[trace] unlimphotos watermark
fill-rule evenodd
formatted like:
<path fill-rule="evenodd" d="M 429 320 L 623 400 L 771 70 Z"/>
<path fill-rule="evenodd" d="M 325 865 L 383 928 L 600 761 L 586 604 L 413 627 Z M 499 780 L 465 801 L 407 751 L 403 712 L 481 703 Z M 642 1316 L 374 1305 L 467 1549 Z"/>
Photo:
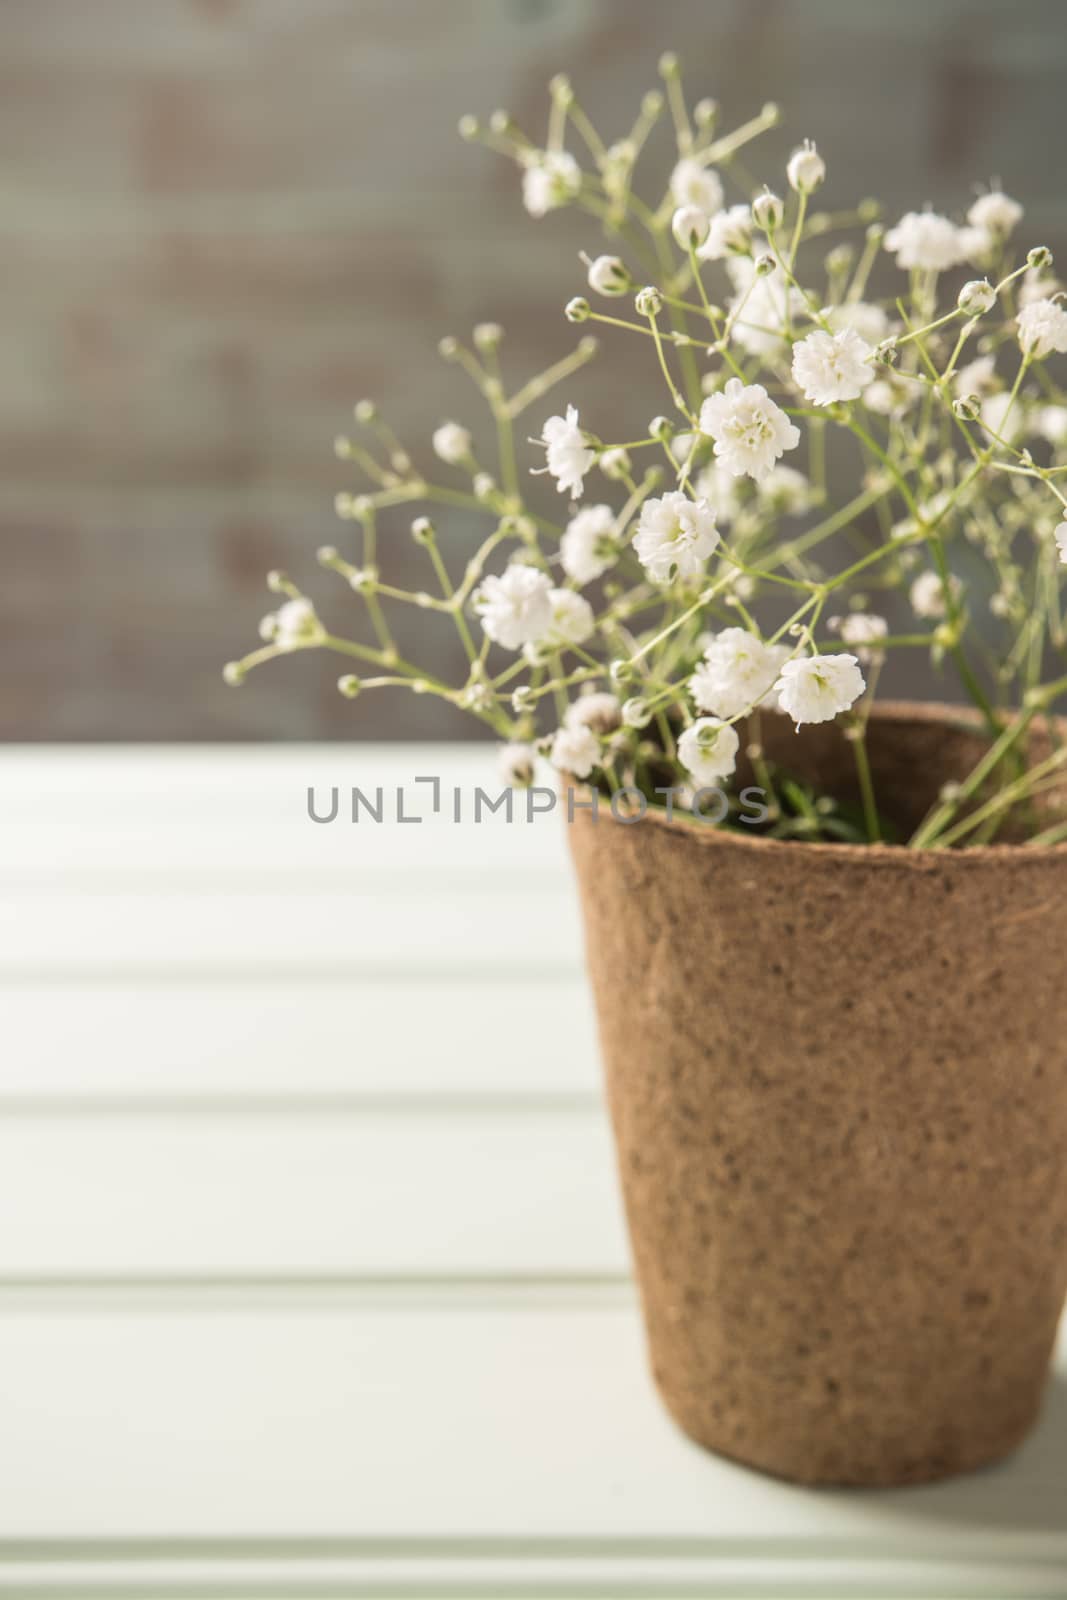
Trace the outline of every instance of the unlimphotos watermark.
<path fill-rule="evenodd" d="M 652 800 L 636 787 L 622 786 L 609 795 L 586 787 L 562 789 L 533 785 L 520 789 L 504 787 L 495 792 L 479 786 L 446 785 L 438 775 L 418 775 L 410 783 L 426 787 L 415 793 L 404 784 L 369 788 L 332 786 L 322 795 L 313 784 L 307 787 L 307 816 L 313 823 L 325 825 L 344 820 L 353 823 L 418 825 L 427 820 L 427 814 L 456 823 L 478 824 L 502 817 L 508 822 L 532 822 L 559 809 L 571 825 L 581 813 L 595 822 L 607 813 L 616 823 L 629 824 L 643 820 L 651 807 L 672 820 L 676 808 L 700 822 L 718 826 L 731 814 L 730 796 L 720 787 L 655 787 Z M 741 789 L 737 797 L 737 821 L 757 827 L 769 819 L 766 790 L 752 786 Z"/>

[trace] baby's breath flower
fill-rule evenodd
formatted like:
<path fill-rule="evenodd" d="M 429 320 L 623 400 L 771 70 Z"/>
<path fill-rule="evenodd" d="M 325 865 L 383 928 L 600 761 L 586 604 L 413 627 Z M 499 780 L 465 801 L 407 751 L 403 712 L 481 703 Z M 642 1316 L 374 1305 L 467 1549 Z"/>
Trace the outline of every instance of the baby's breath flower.
<path fill-rule="evenodd" d="M 753 219 L 751 210 L 748 205 L 738 204 L 720 211 L 711 218 L 706 238 L 698 253 L 701 260 L 714 261 L 723 259 L 729 255 L 748 255 L 752 250 Z"/>
<path fill-rule="evenodd" d="M 786 514 L 799 515 L 809 510 L 813 502 L 812 484 L 803 473 L 783 462 L 779 462 L 760 480 L 757 486 L 760 503 Z"/>
<path fill-rule="evenodd" d="M 703 563 L 720 541 L 713 510 L 705 500 L 692 501 L 684 492 L 675 491 L 644 501 L 633 542 L 635 551 L 652 582 L 669 583 L 673 578 L 686 579 L 698 575 L 703 569 Z"/>
<path fill-rule="evenodd" d="M 948 609 L 945 588 L 938 573 L 928 571 L 919 575 L 912 584 L 909 593 L 910 603 L 917 616 L 927 620 L 944 619 Z M 958 578 L 953 575 L 950 579 L 949 592 L 954 599 L 958 598 L 962 587 Z"/>
<path fill-rule="evenodd" d="M 944 271 L 961 264 L 967 257 L 967 240 L 961 237 L 961 230 L 947 218 L 927 209 L 922 212 L 908 212 L 885 236 L 885 248 L 896 255 L 897 265 L 906 270 Z"/>
<path fill-rule="evenodd" d="M 1054 537 L 1059 552 L 1061 564 L 1067 565 L 1067 519 L 1057 525 L 1054 531 Z"/>
<path fill-rule="evenodd" d="M 544 636 L 552 625 L 552 586 L 548 576 L 534 567 L 516 561 L 501 574 L 486 577 L 473 598 L 473 604 L 487 637 L 508 649 L 517 649 Z"/>
<path fill-rule="evenodd" d="M 697 708 L 724 718 L 735 717 L 766 701 L 773 689 L 789 651 L 785 645 L 767 645 L 757 636 L 742 627 L 723 629 L 708 642 L 703 661 L 689 680 L 690 690 Z"/>
<path fill-rule="evenodd" d="M 585 727 L 598 734 L 605 735 L 615 731 L 620 725 L 622 718 L 622 710 L 619 700 L 615 695 L 605 692 L 585 693 L 571 703 L 565 715 L 565 725 L 570 728 Z"/>
<path fill-rule="evenodd" d="M 848 328 L 834 335 L 817 329 L 793 346 L 792 374 L 805 397 L 817 406 L 857 399 L 871 378 L 872 348 L 858 334 Z"/>
<path fill-rule="evenodd" d="M 659 290 L 653 284 L 642 288 L 635 297 L 635 309 L 638 315 L 654 318 L 661 313 L 663 306 L 662 297 Z"/>
<path fill-rule="evenodd" d="M 852 612 L 839 619 L 836 630 L 843 641 L 855 648 L 859 661 L 865 664 L 879 663 L 884 659 L 885 651 L 879 648 L 879 642 L 888 635 L 888 623 L 885 617 L 876 614 L 860 612 Z"/>
<path fill-rule="evenodd" d="M 623 704 L 621 710 L 621 719 L 624 726 L 635 729 L 640 729 L 646 727 L 651 718 L 651 711 L 647 700 L 642 697 L 632 697 Z"/>
<path fill-rule="evenodd" d="M 967 213 L 967 220 L 973 226 L 1004 238 L 1011 233 L 1023 216 L 1023 207 L 998 189 L 979 196 L 972 204 Z"/>
<path fill-rule="evenodd" d="M 676 207 L 695 206 L 709 218 L 723 207 L 724 191 L 718 175 L 713 169 L 704 166 L 695 158 L 683 157 L 676 165 L 671 175 L 670 192 Z"/>
<path fill-rule="evenodd" d="M 348 699 L 355 699 L 359 695 L 361 688 L 361 680 L 354 674 L 345 674 L 338 679 L 337 688 L 341 695 Z"/>
<path fill-rule="evenodd" d="M 274 617 L 273 641 L 280 650 L 291 650 L 318 640 L 324 632 L 311 601 L 303 597 L 289 600 L 279 608 Z"/>
<path fill-rule="evenodd" d="M 780 267 L 767 275 L 757 271 L 756 263 L 749 257 L 733 255 L 725 258 L 726 268 L 737 291 L 728 305 L 733 341 L 749 355 L 765 357 L 779 354 L 788 325 L 804 310 L 804 299 L 800 291 L 788 282 Z"/>
<path fill-rule="evenodd" d="M 740 740 L 737 733 L 731 725 L 713 717 L 701 717 L 683 731 L 678 741 L 678 759 L 697 784 L 713 785 L 730 775 L 734 769 Z"/>
<path fill-rule="evenodd" d="M 1025 354 L 1034 359 L 1042 359 L 1054 351 L 1060 353 L 1067 353 L 1067 310 L 1053 299 L 1035 300 L 1021 308 L 1016 319 L 1020 346 Z"/>
<path fill-rule="evenodd" d="M 528 788 L 532 783 L 535 775 L 537 755 L 532 746 L 524 743 L 512 742 L 501 746 L 498 752 L 497 763 L 498 772 L 502 782 L 513 788 Z"/>
<path fill-rule="evenodd" d="M 866 685 L 856 657 L 850 654 L 841 653 L 829 655 L 815 655 L 795 658 L 784 663 L 776 686 L 781 708 L 798 725 L 829 721 L 852 706 L 865 690 Z"/>
<path fill-rule="evenodd" d="M 472 446 L 472 438 L 468 429 L 452 421 L 441 424 L 434 432 L 432 442 L 435 454 L 446 464 L 455 465 L 462 464 L 470 459 Z"/>
<path fill-rule="evenodd" d="M 550 211 L 564 206 L 578 194 L 581 186 L 581 170 L 574 156 L 565 151 L 537 151 L 528 159 L 523 176 L 523 202 L 528 213 L 535 218 L 541 218 Z"/>
<path fill-rule="evenodd" d="M 796 447 L 800 441 L 800 432 L 760 385 L 743 385 L 740 379 L 732 378 L 727 383 L 723 392 L 709 397 L 703 403 L 700 414 L 700 430 L 715 441 L 715 454 L 725 468 L 736 476 L 747 474 L 757 480 L 766 476 L 783 452 Z"/>
<path fill-rule="evenodd" d="M 1051 444 L 1058 447 L 1067 443 L 1067 406 L 1059 405 L 1049 405 L 1040 409 L 1036 418 L 1037 431 Z"/>
<path fill-rule="evenodd" d="M 579 510 L 569 521 L 561 540 L 560 550 L 563 569 L 572 580 L 581 586 L 592 582 L 610 568 L 618 558 L 618 548 L 615 537 L 615 514 L 607 504 L 596 504 Z"/>
<path fill-rule="evenodd" d="M 563 727 L 557 731 L 551 743 L 549 758 L 552 766 L 562 773 L 581 779 L 587 779 L 600 760 L 600 745 L 597 737 L 590 728 L 583 726 Z"/>
<path fill-rule="evenodd" d="M 591 606 L 585 597 L 570 589 L 552 589 L 549 596 L 551 612 L 550 625 L 541 642 L 548 648 L 552 649 L 585 643 L 595 629 L 595 617 Z"/>
<path fill-rule="evenodd" d="M 957 303 L 959 310 L 969 317 L 984 315 L 994 308 L 997 301 L 996 291 L 987 279 L 969 280 L 959 292 Z"/>
<path fill-rule="evenodd" d="M 703 210 L 693 205 L 684 205 L 675 210 L 672 220 L 672 230 L 673 236 L 680 249 L 685 250 L 703 245 L 709 234 L 709 218 Z"/>
<path fill-rule="evenodd" d="M 753 199 L 751 209 L 753 219 L 756 225 L 766 232 L 770 232 L 779 227 L 784 219 L 784 205 L 781 198 L 768 189 L 764 191 Z"/>
<path fill-rule="evenodd" d="M 592 311 L 588 301 L 583 297 L 575 297 L 566 303 L 564 315 L 570 323 L 581 323 L 589 319 Z"/>
<path fill-rule="evenodd" d="M 631 471 L 631 461 L 627 451 L 621 447 L 613 447 L 602 451 L 597 458 L 597 465 L 604 476 L 612 480 L 619 480 Z"/>
<path fill-rule="evenodd" d="M 626 294 L 632 286 L 632 278 L 627 268 L 619 257 L 605 254 L 588 261 L 587 277 L 589 286 L 595 292 L 604 296 L 615 297 Z"/>
<path fill-rule="evenodd" d="M 810 194 L 820 187 L 825 178 L 826 170 L 825 163 L 811 140 L 807 140 L 794 151 L 787 165 L 787 177 L 791 188 L 796 192 L 802 194 Z"/>
<path fill-rule="evenodd" d="M 572 405 L 568 405 L 565 416 L 555 415 L 548 418 L 543 427 L 541 439 L 547 454 L 547 470 L 557 481 L 559 493 L 569 493 L 573 499 L 582 494 L 585 475 L 594 464 L 596 457 L 578 423 L 578 410 Z"/>

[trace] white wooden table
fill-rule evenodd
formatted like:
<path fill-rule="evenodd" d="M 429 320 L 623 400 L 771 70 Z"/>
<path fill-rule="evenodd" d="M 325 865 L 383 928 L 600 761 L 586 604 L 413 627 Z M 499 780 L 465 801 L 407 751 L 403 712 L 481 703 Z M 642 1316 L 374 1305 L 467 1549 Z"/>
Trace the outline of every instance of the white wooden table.
<path fill-rule="evenodd" d="M 554 1596 L 1055 1597 L 1067 1596 L 1067 1363 L 1060 1368 L 1040 1430 L 1010 1464 L 957 1483 L 881 1495 L 798 1491 L 731 1466 L 690 1446 L 661 1412 L 647 1378 L 598 1083 L 593 1024 L 580 970 L 580 937 L 558 823 L 311 824 L 305 789 L 404 784 L 410 810 L 430 797 L 415 775 L 439 773 L 447 788 L 494 781 L 489 751 L 310 747 L 282 749 L 6 750 L 0 764 L 0 1594 L 143 1596 Z"/>

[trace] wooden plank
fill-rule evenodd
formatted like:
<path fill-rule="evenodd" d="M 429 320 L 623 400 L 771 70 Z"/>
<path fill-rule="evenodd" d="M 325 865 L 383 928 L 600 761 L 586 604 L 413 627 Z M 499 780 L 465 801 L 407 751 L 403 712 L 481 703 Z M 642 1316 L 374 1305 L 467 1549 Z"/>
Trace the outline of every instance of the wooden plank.
<path fill-rule="evenodd" d="M 170 1299 L 67 1304 L 58 1312 L 35 1299 L 6 1303 L 0 1323 L 0 1366 L 18 1377 L 0 1393 L 0 1593 L 154 1595 L 554 1595 L 787 1597 L 984 1600 L 1061 1595 L 1067 1563 L 1065 1367 L 1037 1433 L 1007 1464 L 951 1483 L 889 1493 L 804 1492 L 733 1466 L 691 1446 L 665 1417 L 646 1373 L 636 1308 L 616 1294 L 539 1301 L 504 1295 L 441 1302 L 338 1296 L 318 1304 L 176 1305 Z"/>
<path fill-rule="evenodd" d="M 548 1107 L 516 1111 L 367 1111 L 356 1117 L 324 1111 L 246 1114 L 6 1116 L 0 1126 L 0 1279 L 337 1278 L 620 1276 L 627 1260 L 606 1120 L 595 1110 Z"/>
<path fill-rule="evenodd" d="M 0 1056 L 0 1113 L 25 1100 L 58 1107 L 119 1097 L 136 1103 L 193 1098 L 221 1105 L 229 1100 L 435 1097 L 495 1099 L 593 1095 L 599 1091 L 599 1063 L 591 1003 L 586 984 L 577 972 L 571 977 L 492 981 L 452 973 L 415 980 L 402 974 L 258 982 L 253 979 L 59 982 L 9 983 L 0 988 L 0 1004 L 8 1046 Z M 551 1018 L 552 1046 L 543 1029 L 526 1025 L 530 1015 Z"/>

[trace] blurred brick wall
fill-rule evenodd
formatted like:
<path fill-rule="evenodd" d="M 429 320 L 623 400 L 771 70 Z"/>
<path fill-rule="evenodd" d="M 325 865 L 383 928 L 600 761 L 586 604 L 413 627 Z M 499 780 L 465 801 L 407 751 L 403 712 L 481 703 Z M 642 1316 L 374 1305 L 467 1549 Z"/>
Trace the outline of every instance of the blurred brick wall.
<path fill-rule="evenodd" d="M 878 193 L 893 212 L 927 201 L 958 209 L 974 181 L 996 175 L 1029 203 L 1027 238 L 1062 244 L 1067 212 L 1058 158 L 1067 49 L 1067 6 L 1050 0 L 476 0 L 5 0 L 0 9 L 0 207 L 4 292 L 0 299 L 0 519 L 5 557 L 0 592 L 0 737 L 36 740 L 469 736 L 472 726 L 408 695 L 339 700 L 336 661 L 309 656 L 258 675 L 239 693 L 222 689 L 219 663 L 249 646 L 267 601 L 261 574 L 274 564 L 315 582 L 314 547 L 344 537 L 332 516 L 333 493 L 350 482 L 330 451 L 355 399 L 372 394 L 417 449 L 445 414 L 479 421 L 474 396 L 434 352 L 438 336 L 491 317 L 506 324 L 509 369 L 520 377 L 574 342 L 558 308 L 580 285 L 575 251 L 597 241 L 571 213 L 531 224 L 520 209 L 514 169 L 455 136 L 458 115 L 506 104 L 533 131 L 543 128 L 546 79 L 565 67 L 595 119 L 615 137 L 624 130 L 665 46 L 682 50 L 690 94 L 717 96 L 728 123 L 777 98 L 789 119 L 752 166 L 771 177 L 795 137 L 814 135 L 831 164 L 830 204 Z M 630 383 L 643 382 L 636 419 L 655 409 L 641 352 L 624 340 L 574 388 L 599 432 L 634 423 Z M 398 578 L 418 582 L 404 515 L 385 525 L 385 560 Z M 341 624 L 347 597 L 323 575 L 315 590 Z M 459 518 L 439 518 L 445 540 L 466 548 L 473 530 Z M 449 640 L 426 642 L 443 671 L 452 659 Z"/>

